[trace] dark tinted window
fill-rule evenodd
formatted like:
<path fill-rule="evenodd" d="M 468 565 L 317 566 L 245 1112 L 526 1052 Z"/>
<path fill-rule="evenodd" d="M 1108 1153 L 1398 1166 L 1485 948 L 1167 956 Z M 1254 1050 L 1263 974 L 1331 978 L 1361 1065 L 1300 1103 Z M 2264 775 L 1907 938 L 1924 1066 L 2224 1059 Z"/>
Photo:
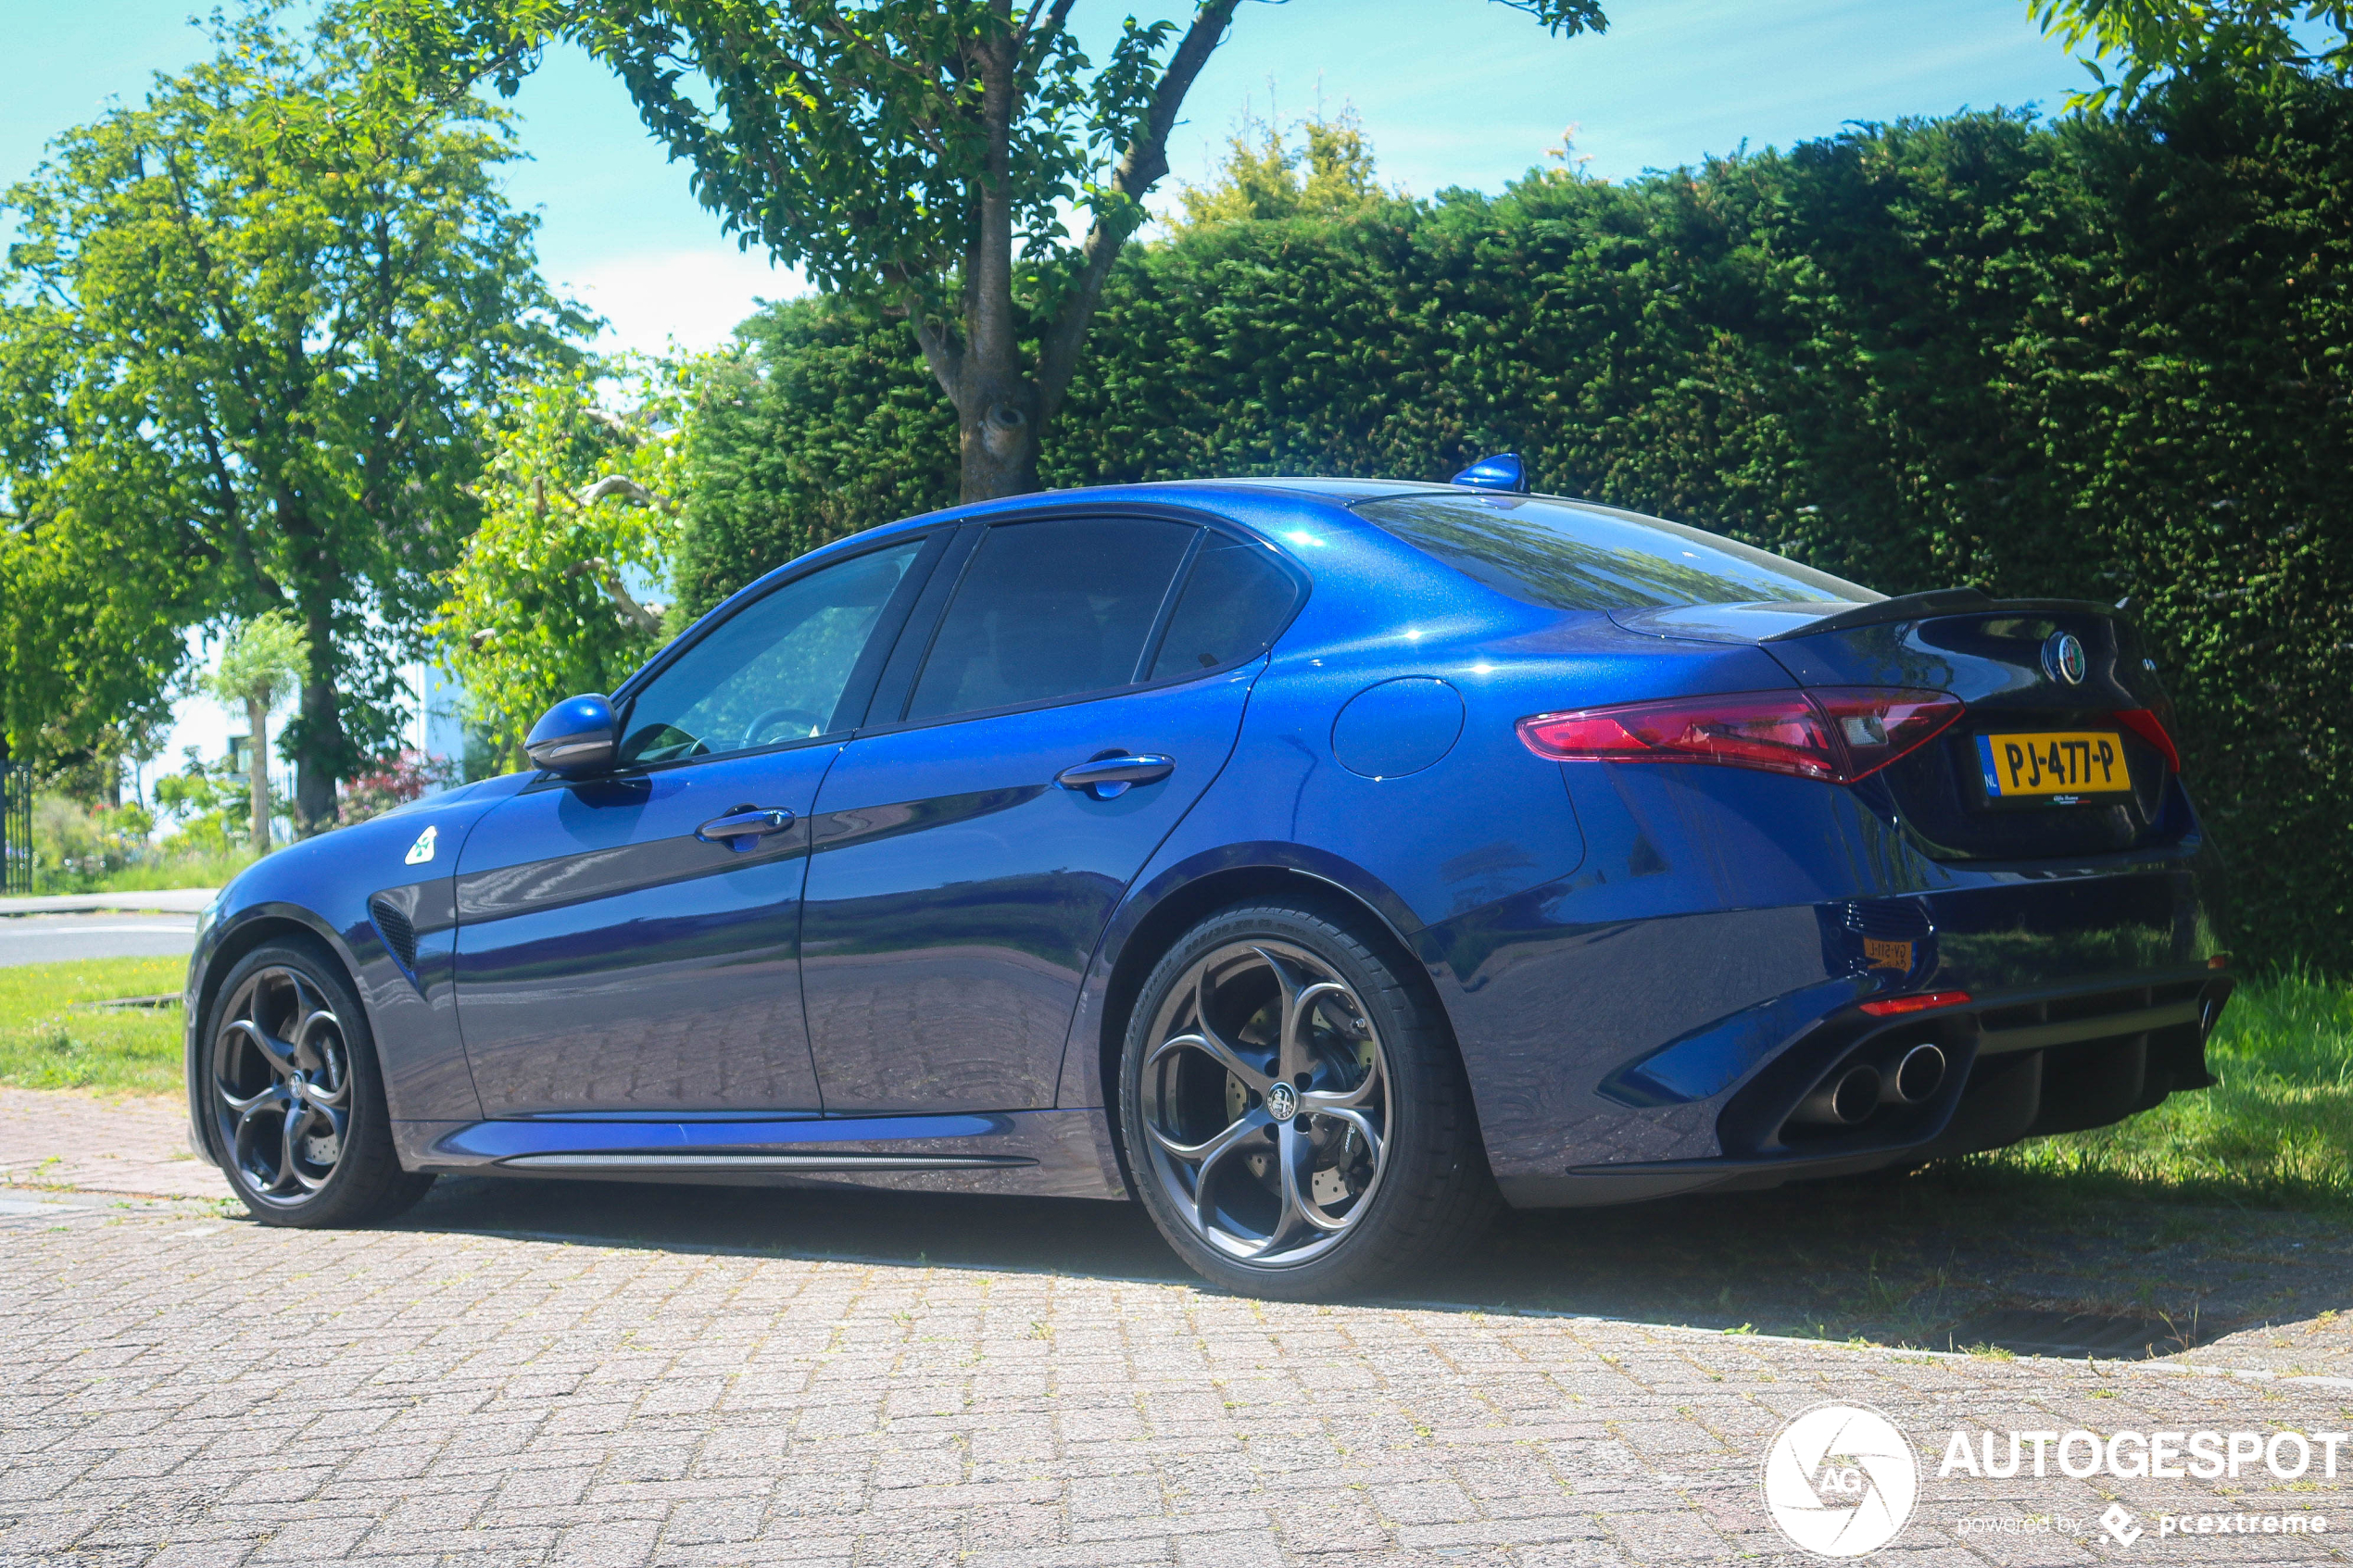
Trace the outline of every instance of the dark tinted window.
<path fill-rule="evenodd" d="M 1883 595 L 1736 541 L 1662 520 L 1642 519 L 1548 498 L 1500 495 L 1415 495 L 1361 504 L 1357 513 L 1473 578 L 1522 601 L 1564 609 L 1593 609 L 1751 602 L 1872 602 Z"/>
<path fill-rule="evenodd" d="M 1291 611 L 1295 592 L 1292 582 L 1260 547 L 1214 533 L 1208 535 L 1189 574 L 1151 672 L 1154 679 L 1216 667 L 1259 651 L 1278 633 Z"/>
<path fill-rule="evenodd" d="M 875 622 L 924 544 L 918 539 L 841 562 L 782 586 L 736 611 L 662 671 L 632 702 L 623 761 L 651 762 L 749 748 L 826 733 L 854 721 L 836 712 Z"/>
<path fill-rule="evenodd" d="M 983 536 L 940 624 L 907 710 L 909 719 L 925 719 L 1081 694 L 1130 684 L 1181 558 L 1196 531 L 1188 525 L 1156 521 L 1081 519 L 1000 525 Z"/>

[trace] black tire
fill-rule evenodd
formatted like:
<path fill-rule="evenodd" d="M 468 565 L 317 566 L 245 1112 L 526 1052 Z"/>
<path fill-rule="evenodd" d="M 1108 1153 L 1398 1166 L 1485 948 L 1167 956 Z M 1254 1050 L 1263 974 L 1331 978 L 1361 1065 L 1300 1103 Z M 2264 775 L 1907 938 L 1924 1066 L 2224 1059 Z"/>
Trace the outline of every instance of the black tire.
<path fill-rule="evenodd" d="M 207 1019 L 198 1067 L 199 1119 L 210 1153 L 255 1219 L 266 1224 L 311 1228 L 359 1226 L 390 1218 L 415 1203 L 433 1184 L 433 1174 L 404 1172 L 396 1156 L 377 1057 L 364 1009 L 340 964 L 316 942 L 295 938 L 265 945 L 242 958 L 218 987 Z"/>
<path fill-rule="evenodd" d="M 1500 1207 L 1478 1133 L 1467 1083 L 1439 1006 L 1419 976 L 1402 974 L 1378 942 L 1339 909 L 1267 903 L 1233 908 L 1208 917 L 1176 943 L 1145 980 L 1129 1022 L 1118 1072 L 1118 1112 L 1130 1174 L 1147 1210 L 1176 1254 L 1211 1283 L 1239 1294 L 1286 1300 L 1325 1300 L 1424 1284 L 1485 1231 Z"/>

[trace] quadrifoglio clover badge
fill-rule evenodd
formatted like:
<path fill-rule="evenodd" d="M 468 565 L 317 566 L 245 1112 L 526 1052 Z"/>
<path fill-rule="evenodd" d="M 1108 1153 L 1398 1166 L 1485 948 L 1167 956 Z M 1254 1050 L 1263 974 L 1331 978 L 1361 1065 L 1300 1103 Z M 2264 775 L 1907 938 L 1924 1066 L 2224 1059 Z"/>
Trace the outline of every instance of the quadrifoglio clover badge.
<path fill-rule="evenodd" d="M 1913 1509 L 1919 1484 L 1919 1461 L 1909 1443 L 1887 1418 L 1868 1408 L 1826 1404 L 1803 1412 L 1780 1428 L 1767 1453 L 1762 1492 L 1768 1512 L 1781 1533 L 1795 1546 L 1818 1556 L 1839 1559 L 1862 1557 L 1886 1545 L 1901 1532 Z"/>

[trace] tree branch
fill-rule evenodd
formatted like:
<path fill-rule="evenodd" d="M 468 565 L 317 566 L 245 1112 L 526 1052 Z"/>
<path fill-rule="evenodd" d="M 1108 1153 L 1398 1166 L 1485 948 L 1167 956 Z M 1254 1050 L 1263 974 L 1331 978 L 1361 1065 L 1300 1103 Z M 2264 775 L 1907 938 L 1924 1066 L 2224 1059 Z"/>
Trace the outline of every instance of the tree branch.
<path fill-rule="evenodd" d="M 885 279 L 900 293 L 926 363 L 951 404 L 959 402 L 963 370 L 963 346 L 945 322 L 925 313 L 921 292 L 904 269 L 895 266 L 885 269 Z"/>
<path fill-rule="evenodd" d="M 1038 26 L 1039 12 L 1046 7 L 1047 0 L 1034 0 L 1015 33 L 1017 44 L 1025 47 L 1036 37 L 1050 37 L 1064 29 L 1076 0 L 1054 0 L 1042 27 Z"/>
<path fill-rule="evenodd" d="M 1169 169 L 1164 147 L 1189 88 L 1226 32 L 1239 0 L 1205 0 L 1162 76 L 1147 115 L 1114 171 L 1113 187 L 1126 203 L 1097 218 L 1087 235 L 1077 282 L 1041 344 L 1038 382 L 1040 423 L 1053 415 L 1066 392 L 1113 262 L 1137 224 L 1136 204 Z"/>
<path fill-rule="evenodd" d="M 618 495 L 635 505 L 653 506 L 660 500 L 656 494 L 639 482 L 622 475 L 609 475 L 600 478 L 578 491 L 573 498 L 581 506 L 587 506 L 608 497 Z"/>
<path fill-rule="evenodd" d="M 593 557 L 567 568 L 565 575 L 573 578 L 594 574 L 627 623 L 632 623 L 641 630 L 658 635 L 661 630 L 661 618 L 653 609 L 637 602 L 626 588 L 620 576 L 602 557 Z M 477 637 L 487 641 L 487 633 L 476 633 Z"/>

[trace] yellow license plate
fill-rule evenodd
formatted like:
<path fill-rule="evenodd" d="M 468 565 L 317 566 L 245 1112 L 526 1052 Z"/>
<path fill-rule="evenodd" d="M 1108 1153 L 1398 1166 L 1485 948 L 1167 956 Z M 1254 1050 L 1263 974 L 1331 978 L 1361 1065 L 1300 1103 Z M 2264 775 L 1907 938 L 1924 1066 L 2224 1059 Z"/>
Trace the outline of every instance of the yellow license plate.
<path fill-rule="evenodd" d="M 1978 735 L 1977 745 L 1986 792 L 1993 799 L 2050 799 L 2058 804 L 2065 797 L 2128 792 L 2133 787 L 2119 733 L 2110 732 L 2045 732 Z"/>

